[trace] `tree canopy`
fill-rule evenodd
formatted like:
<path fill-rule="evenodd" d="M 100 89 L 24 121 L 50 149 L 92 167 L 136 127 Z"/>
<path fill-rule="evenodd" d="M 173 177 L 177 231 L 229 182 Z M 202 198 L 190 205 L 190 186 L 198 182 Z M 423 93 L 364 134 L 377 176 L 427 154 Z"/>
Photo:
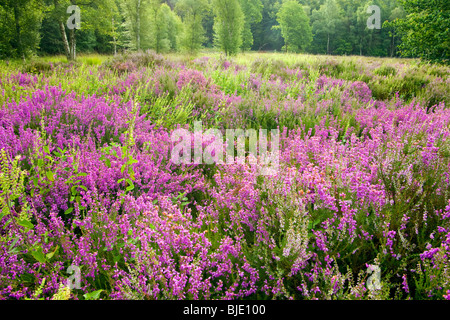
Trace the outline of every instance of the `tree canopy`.
<path fill-rule="evenodd" d="M 145 50 L 152 49 L 158 52 L 181 51 L 196 53 L 205 47 L 215 46 L 227 54 L 250 50 L 263 51 L 301 51 L 313 54 L 421 57 L 427 61 L 445 63 L 449 62 L 450 4 L 447 0 L 205 0 L 0 0 L 0 58 L 18 57 L 23 58 L 30 57 L 34 54 L 65 54 L 68 59 L 76 59 L 76 52 L 94 52 L 114 54 L 126 50 Z M 66 10 L 72 5 L 78 5 L 81 16 L 81 29 L 68 28 L 67 21 L 71 13 Z M 368 28 L 368 20 L 371 15 L 368 9 L 371 5 L 380 8 L 381 28 Z"/>
<path fill-rule="evenodd" d="M 274 28 L 280 29 L 285 43 L 284 47 L 286 52 L 291 51 L 297 52 L 306 48 L 312 42 L 312 35 L 311 28 L 309 24 L 309 19 L 301 5 L 297 1 L 291 0 L 283 3 L 277 14 L 277 20 L 280 26 L 275 26 Z"/>
<path fill-rule="evenodd" d="M 398 0 L 406 13 L 406 17 L 402 18 L 397 18 L 384 26 L 392 26 L 400 34 L 402 41 L 399 49 L 402 55 L 420 57 L 427 61 L 443 63 L 449 64 L 450 58 L 450 2 L 446 0 Z"/>

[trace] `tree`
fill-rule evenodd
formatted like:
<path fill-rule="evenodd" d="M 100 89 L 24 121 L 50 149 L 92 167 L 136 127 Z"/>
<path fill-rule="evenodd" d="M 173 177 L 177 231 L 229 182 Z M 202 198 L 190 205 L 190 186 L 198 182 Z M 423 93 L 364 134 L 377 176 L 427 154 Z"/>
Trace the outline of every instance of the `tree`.
<path fill-rule="evenodd" d="M 216 46 L 223 50 L 227 56 L 237 53 L 242 44 L 242 31 L 244 23 L 244 16 L 238 0 L 212 0 L 213 8 L 215 15 L 214 22 L 215 42 Z"/>
<path fill-rule="evenodd" d="M 363 55 L 363 47 L 365 47 L 367 51 L 368 48 L 367 41 L 368 36 L 370 36 L 370 31 L 367 27 L 367 11 L 368 3 L 364 6 L 357 7 L 356 16 L 355 30 L 357 37 L 359 51 L 359 55 Z"/>
<path fill-rule="evenodd" d="M 180 0 L 175 7 L 176 12 L 182 17 L 183 25 L 183 30 L 180 41 L 181 48 L 192 54 L 199 50 L 205 40 L 205 31 L 202 24 L 205 13 L 210 9 L 207 0 Z"/>
<path fill-rule="evenodd" d="M 417 56 L 427 61 L 446 64 L 450 64 L 450 2 L 446 0 L 399 0 L 405 11 L 406 17 L 402 19 L 397 19 L 391 22 L 383 24 L 386 26 L 393 26 L 401 37 L 402 43 L 399 47 L 400 51 L 403 56 Z"/>
<path fill-rule="evenodd" d="M 0 4 L 0 56 L 14 56 L 24 58 L 29 56 L 37 50 L 39 44 L 40 38 L 39 30 L 43 19 L 43 13 L 41 9 L 42 5 L 39 0 L 2 0 Z"/>
<path fill-rule="evenodd" d="M 257 50 L 281 50 L 283 43 L 283 39 L 280 30 L 276 28 L 273 28 L 273 26 L 277 25 L 277 14 L 281 6 L 281 0 L 262 0 L 263 7 L 262 14 L 262 18 L 261 22 L 254 27 L 254 43 L 253 48 Z"/>
<path fill-rule="evenodd" d="M 179 49 L 180 36 L 183 28 L 181 19 L 167 4 L 162 4 L 161 11 L 164 17 L 165 21 L 167 25 L 167 37 L 169 46 L 169 50 L 175 51 Z"/>
<path fill-rule="evenodd" d="M 263 6 L 260 0 L 240 0 L 240 5 L 242 9 L 244 16 L 244 21 L 242 39 L 243 37 L 242 48 L 244 50 L 250 50 L 254 42 L 252 28 L 257 24 L 261 22 L 262 18 L 262 12 Z"/>
<path fill-rule="evenodd" d="M 312 40 L 312 32 L 309 23 L 309 19 L 301 5 L 296 1 L 285 1 L 282 5 L 277 14 L 277 20 L 279 24 L 278 26 L 274 26 L 274 28 L 279 28 L 285 43 L 284 47 L 286 52 L 293 51 L 305 50 Z"/>
<path fill-rule="evenodd" d="M 123 16 L 124 21 L 123 23 L 125 43 L 128 47 L 139 51 L 141 48 L 141 44 L 143 36 L 143 31 L 146 28 L 142 28 L 142 21 L 146 19 L 146 10 L 148 6 L 148 0 L 123 0 L 120 4 L 121 9 Z"/>
<path fill-rule="evenodd" d="M 113 28 L 111 24 L 113 20 L 111 18 L 117 9 L 114 0 L 45 0 L 49 10 L 48 18 L 51 20 L 56 21 L 58 26 L 63 45 L 64 51 L 68 60 L 76 60 L 77 44 L 77 36 L 76 36 L 78 28 L 68 28 L 67 26 L 68 18 L 75 12 L 68 12 L 69 6 L 76 6 L 80 11 L 80 27 L 85 32 L 85 36 L 91 37 L 95 43 L 95 31 L 98 31 L 103 34 L 112 34 Z M 71 21 L 72 23 L 78 21 Z"/>
<path fill-rule="evenodd" d="M 312 20 L 314 21 L 312 25 L 312 29 L 315 36 L 322 34 L 326 34 L 326 53 L 330 55 L 330 40 L 331 36 L 335 34 L 338 25 L 340 21 L 340 11 L 338 6 L 335 0 L 326 0 L 324 4 L 320 6 L 320 10 L 314 10 L 312 14 Z"/>
<path fill-rule="evenodd" d="M 390 55 L 392 58 L 395 54 L 396 48 L 396 41 L 397 33 L 394 28 L 390 27 L 388 27 L 390 30 L 390 38 L 391 36 L 390 48 L 389 53 L 390 51 Z M 403 8 L 399 7 L 395 7 L 391 12 L 391 14 L 389 18 L 389 21 L 394 21 L 398 19 L 401 19 L 405 17 L 405 14 Z"/>
<path fill-rule="evenodd" d="M 169 45 L 167 25 L 165 19 L 162 8 L 161 0 L 149 0 L 150 4 L 149 6 L 151 31 L 149 35 L 151 40 L 151 45 L 149 46 L 158 53 L 168 50 Z"/>

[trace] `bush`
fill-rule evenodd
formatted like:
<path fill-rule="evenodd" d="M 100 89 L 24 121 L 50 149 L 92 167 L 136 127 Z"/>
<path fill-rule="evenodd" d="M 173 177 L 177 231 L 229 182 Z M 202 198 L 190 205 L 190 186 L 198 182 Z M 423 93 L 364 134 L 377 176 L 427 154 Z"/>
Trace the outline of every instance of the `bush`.
<path fill-rule="evenodd" d="M 395 76 L 397 73 L 396 69 L 394 67 L 390 66 L 388 66 L 384 65 L 374 70 L 374 73 L 378 75 L 387 77 L 388 76 Z"/>
<path fill-rule="evenodd" d="M 39 60 L 37 61 L 32 61 L 28 63 L 23 66 L 23 71 L 29 73 L 41 73 L 49 71 L 53 69 L 55 65 L 52 63 Z"/>
<path fill-rule="evenodd" d="M 122 55 L 118 55 L 107 61 L 102 65 L 105 67 L 116 71 L 120 74 L 129 71 L 133 71 L 142 67 L 151 67 L 164 65 L 166 59 L 161 55 L 149 50 L 145 52 L 139 52 L 127 53 Z"/>
<path fill-rule="evenodd" d="M 328 60 L 330 61 L 326 61 L 319 64 L 319 71 L 321 74 L 333 77 L 338 77 L 345 69 L 345 67 L 337 61 L 335 60 Z"/>

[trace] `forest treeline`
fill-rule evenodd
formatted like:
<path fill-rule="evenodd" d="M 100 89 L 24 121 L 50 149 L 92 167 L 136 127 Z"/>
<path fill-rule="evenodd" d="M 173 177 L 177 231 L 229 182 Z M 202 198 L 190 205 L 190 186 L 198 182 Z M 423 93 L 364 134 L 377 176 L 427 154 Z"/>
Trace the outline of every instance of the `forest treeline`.
<path fill-rule="evenodd" d="M 243 51 L 283 51 L 338 55 L 397 56 L 401 54 L 413 57 L 421 57 L 431 60 L 448 62 L 449 32 L 449 2 L 445 0 L 287 0 L 62 0 L 0 0 L 0 58 L 13 57 L 25 57 L 35 54 L 65 54 L 69 59 L 75 59 L 77 52 L 95 52 L 103 54 L 113 54 L 127 50 L 154 50 L 159 53 L 176 51 L 194 53 L 203 48 L 219 48 L 228 55 Z M 81 29 L 68 28 L 67 21 L 74 18 L 75 11 L 67 9 L 74 4 L 80 9 Z M 370 6 L 377 6 L 380 10 L 380 28 L 368 28 L 368 22 L 373 16 Z"/>

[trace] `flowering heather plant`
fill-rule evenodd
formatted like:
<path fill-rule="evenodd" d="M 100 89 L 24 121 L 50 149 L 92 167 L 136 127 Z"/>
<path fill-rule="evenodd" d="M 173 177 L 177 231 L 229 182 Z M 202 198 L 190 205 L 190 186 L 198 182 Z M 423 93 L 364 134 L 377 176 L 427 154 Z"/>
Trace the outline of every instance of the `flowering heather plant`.
<path fill-rule="evenodd" d="M 228 61 L 222 58 L 204 57 L 193 60 L 169 58 L 149 52 L 116 57 L 102 65 L 58 65 L 40 73 L 18 72 L 3 66 L 0 76 L 0 299 L 397 299 L 450 299 L 450 115 L 444 90 L 449 68 L 390 63 L 352 58 L 337 60 L 296 56 L 250 57 Z M 181 164 L 172 162 L 171 153 L 176 143 L 170 139 L 174 129 L 192 130 L 195 121 L 201 121 L 204 129 L 275 129 L 280 129 L 279 169 L 271 175 L 259 175 L 259 163 L 205 164 Z M 250 140 L 244 139 L 247 152 Z"/>

